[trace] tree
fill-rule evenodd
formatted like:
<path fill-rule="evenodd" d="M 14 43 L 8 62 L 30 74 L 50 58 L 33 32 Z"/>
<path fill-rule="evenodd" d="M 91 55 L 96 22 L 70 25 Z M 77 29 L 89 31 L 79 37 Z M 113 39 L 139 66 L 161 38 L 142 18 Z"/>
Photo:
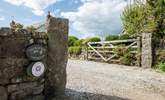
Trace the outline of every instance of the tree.
<path fill-rule="evenodd" d="M 127 6 L 124 11 L 121 17 L 122 19 L 124 29 L 126 33 L 132 35 L 136 35 L 142 32 L 146 22 L 147 15 L 144 9 L 145 7 L 143 5 L 139 5 L 133 4 L 134 5 Z"/>
<path fill-rule="evenodd" d="M 152 16 L 152 20 L 154 20 L 156 27 L 155 33 L 158 33 L 155 35 L 162 37 L 165 35 L 165 0 L 147 0 L 147 4 L 145 5 L 147 5 L 151 15 L 150 14 L 150 19 Z"/>
<path fill-rule="evenodd" d="M 122 15 L 123 27 L 127 34 L 135 35 L 139 35 L 139 33 L 146 32 L 151 32 L 156 34 L 154 35 L 161 37 L 165 36 L 165 0 L 147 0 L 145 4 L 144 3 L 140 3 L 136 4 L 137 3 L 127 6 Z"/>

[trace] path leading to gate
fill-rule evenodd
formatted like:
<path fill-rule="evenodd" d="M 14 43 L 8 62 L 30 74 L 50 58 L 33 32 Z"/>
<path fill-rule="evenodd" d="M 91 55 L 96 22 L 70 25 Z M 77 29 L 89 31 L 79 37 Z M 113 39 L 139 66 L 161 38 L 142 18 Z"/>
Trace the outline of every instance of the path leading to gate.
<path fill-rule="evenodd" d="M 131 67 L 120 65 L 102 63 L 87 61 L 73 60 L 69 60 L 68 62 L 67 71 L 68 77 L 66 94 L 69 96 L 70 100 L 165 100 L 165 74 L 159 73 L 156 72 L 150 69 L 144 69 L 136 67 Z"/>

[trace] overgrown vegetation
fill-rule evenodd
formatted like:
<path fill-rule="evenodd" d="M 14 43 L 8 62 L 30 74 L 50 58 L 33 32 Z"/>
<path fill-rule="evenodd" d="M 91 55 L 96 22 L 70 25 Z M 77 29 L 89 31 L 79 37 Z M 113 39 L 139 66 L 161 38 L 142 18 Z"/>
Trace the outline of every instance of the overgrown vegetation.
<path fill-rule="evenodd" d="M 127 65 L 134 65 L 134 55 L 132 53 L 128 52 L 124 54 L 121 58 L 122 59 L 120 59 L 122 64 Z"/>
<path fill-rule="evenodd" d="M 122 40 L 134 38 L 132 37 L 128 34 L 123 34 L 119 36 L 119 39 Z"/>
<path fill-rule="evenodd" d="M 118 40 L 119 38 L 119 36 L 117 35 L 110 35 L 106 37 L 105 40 L 106 41 Z"/>
<path fill-rule="evenodd" d="M 129 34 L 121 34 L 120 36 L 118 35 L 108 35 L 105 39 L 105 41 L 107 41 L 120 40 L 131 39 L 132 37 L 131 38 Z"/>
<path fill-rule="evenodd" d="M 84 39 L 78 39 L 77 37 L 73 36 L 69 36 L 68 44 L 69 48 L 68 52 L 69 52 L 70 55 L 77 55 L 81 54 L 82 50 L 82 48 L 86 46 L 88 42 L 97 42 L 101 41 L 101 39 L 97 37 L 95 37 Z"/>
<path fill-rule="evenodd" d="M 69 47 L 69 54 L 71 55 L 75 54 L 73 55 L 77 55 L 81 54 L 81 52 L 82 48 L 78 46 L 72 46 L 74 47 Z"/>
<path fill-rule="evenodd" d="M 136 60 L 135 61 L 135 57 L 131 52 L 131 50 L 126 48 L 123 46 L 119 46 L 119 47 L 114 50 L 114 51 L 117 55 L 120 60 L 121 64 L 128 65 L 134 65 L 134 64 Z"/>
<path fill-rule="evenodd" d="M 160 63 L 159 62 L 158 67 L 161 71 L 165 72 L 165 61 L 164 63 Z"/>
<path fill-rule="evenodd" d="M 147 3 L 145 4 L 143 3 L 133 4 L 127 7 L 124 11 L 122 17 L 123 24 L 125 32 L 130 35 L 140 35 L 140 33 L 145 32 L 150 32 L 155 33 L 156 36 L 162 38 L 165 34 L 165 4 L 165 0 L 147 0 Z"/>
<path fill-rule="evenodd" d="M 68 43 L 69 48 L 70 47 L 75 45 L 73 44 L 79 39 L 77 37 L 73 36 L 69 36 Z"/>
<path fill-rule="evenodd" d="M 102 40 L 98 37 L 91 37 L 93 38 L 88 38 L 83 41 L 83 45 L 86 46 L 88 42 L 98 42 Z"/>

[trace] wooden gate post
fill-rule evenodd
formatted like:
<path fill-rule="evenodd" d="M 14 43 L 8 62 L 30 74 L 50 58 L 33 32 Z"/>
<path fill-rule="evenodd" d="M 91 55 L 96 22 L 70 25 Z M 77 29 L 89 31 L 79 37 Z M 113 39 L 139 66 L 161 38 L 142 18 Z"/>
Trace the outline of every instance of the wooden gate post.
<path fill-rule="evenodd" d="M 88 45 L 86 48 L 86 60 L 88 60 Z"/>
<path fill-rule="evenodd" d="M 137 51 L 138 52 L 137 55 L 138 53 L 137 57 L 138 55 L 137 60 L 137 66 L 141 67 L 139 66 L 141 66 L 141 38 L 139 37 L 137 37 L 137 48 L 138 46 Z"/>

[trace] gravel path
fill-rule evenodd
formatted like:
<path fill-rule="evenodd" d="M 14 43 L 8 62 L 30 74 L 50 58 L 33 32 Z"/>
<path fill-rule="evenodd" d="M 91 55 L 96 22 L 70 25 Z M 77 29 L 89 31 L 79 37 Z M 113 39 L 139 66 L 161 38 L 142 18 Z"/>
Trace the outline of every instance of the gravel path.
<path fill-rule="evenodd" d="M 68 79 L 67 82 L 67 88 L 66 92 L 67 96 L 68 96 L 66 100 L 165 100 L 165 74 L 155 72 L 155 71 L 147 69 L 143 69 L 135 67 L 131 67 L 120 65 L 102 63 L 87 61 L 73 60 L 69 60 L 67 68 Z"/>

